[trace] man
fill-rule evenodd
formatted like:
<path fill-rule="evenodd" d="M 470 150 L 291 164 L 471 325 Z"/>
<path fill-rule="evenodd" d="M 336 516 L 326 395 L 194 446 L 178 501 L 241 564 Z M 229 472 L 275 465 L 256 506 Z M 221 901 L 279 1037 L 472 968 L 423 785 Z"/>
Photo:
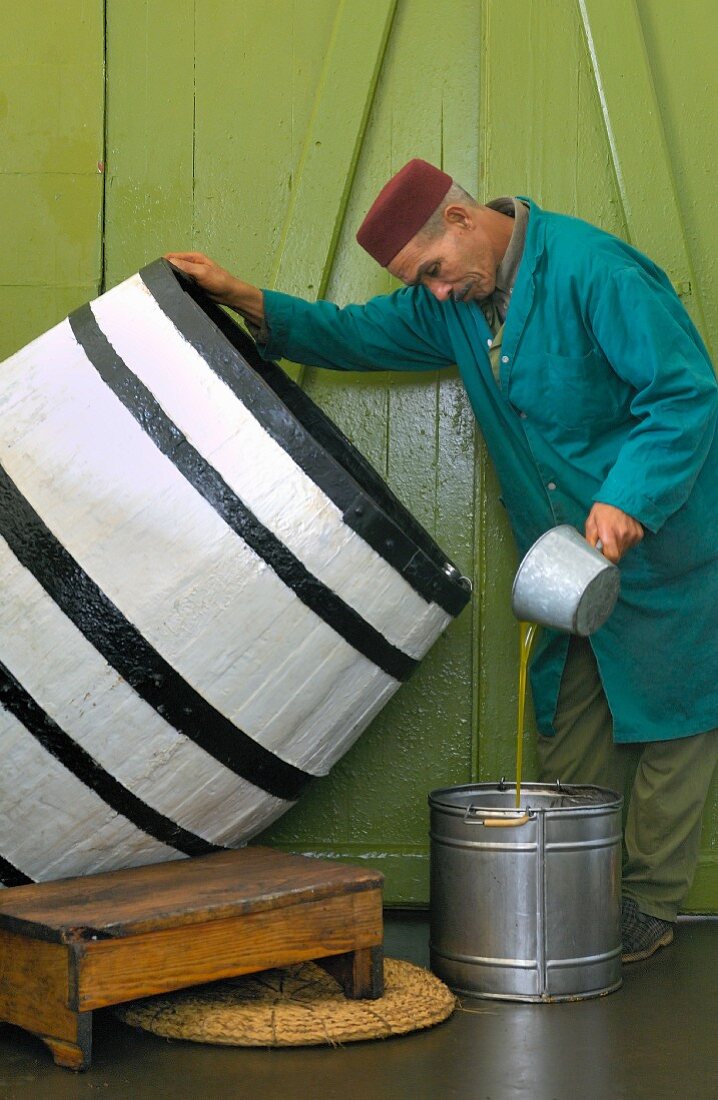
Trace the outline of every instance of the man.
<path fill-rule="evenodd" d="M 623 242 L 581 221 L 544 211 L 527 199 L 503 198 L 480 206 L 443 171 L 414 159 L 384 186 L 356 235 L 360 244 L 406 286 L 394 293 L 340 309 L 327 302 L 312 303 L 240 282 L 199 253 L 181 253 L 168 256 L 219 301 L 238 311 L 257 332 L 262 354 L 335 369 L 432 370 L 456 363 L 500 477 L 503 499 L 522 555 L 542 532 L 559 523 L 572 523 L 622 569 L 621 596 L 607 624 L 588 641 L 544 631 L 532 668 L 542 781 L 598 783 L 622 791 L 631 766 L 638 766 L 629 797 L 625 837 L 622 928 L 624 962 L 645 958 L 672 940 L 674 922 L 697 865 L 702 810 L 718 755 L 718 436 L 718 388 L 705 347 L 665 275 L 650 260 Z"/>

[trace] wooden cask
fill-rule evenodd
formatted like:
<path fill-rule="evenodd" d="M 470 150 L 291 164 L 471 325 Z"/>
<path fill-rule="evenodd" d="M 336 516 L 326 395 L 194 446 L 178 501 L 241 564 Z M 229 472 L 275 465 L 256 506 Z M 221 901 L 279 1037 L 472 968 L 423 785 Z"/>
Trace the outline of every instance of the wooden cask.
<path fill-rule="evenodd" d="M 77 312 L 6 361 L 0 373 L 0 742 L 0 876 L 6 886 L 137 865 L 241 845 L 293 804 L 312 777 L 326 774 L 406 678 L 469 598 L 469 584 L 342 434 L 276 365 L 262 362 L 247 334 L 164 261 L 157 261 Z"/>

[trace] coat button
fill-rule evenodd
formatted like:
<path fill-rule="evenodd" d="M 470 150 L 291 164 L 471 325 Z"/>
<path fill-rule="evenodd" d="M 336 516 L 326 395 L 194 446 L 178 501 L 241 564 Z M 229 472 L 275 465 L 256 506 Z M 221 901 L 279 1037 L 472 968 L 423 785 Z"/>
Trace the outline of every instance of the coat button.
<path fill-rule="evenodd" d="M 551 491 L 556 490 L 557 486 L 555 482 L 551 481 L 547 483 L 547 489 Z"/>
<path fill-rule="evenodd" d="M 519 415 L 521 419 L 527 419 L 528 414 L 524 411 L 520 411 Z"/>
<path fill-rule="evenodd" d="M 506 364 L 507 363 L 509 362 L 509 356 L 505 355 L 501 358 L 502 363 Z"/>

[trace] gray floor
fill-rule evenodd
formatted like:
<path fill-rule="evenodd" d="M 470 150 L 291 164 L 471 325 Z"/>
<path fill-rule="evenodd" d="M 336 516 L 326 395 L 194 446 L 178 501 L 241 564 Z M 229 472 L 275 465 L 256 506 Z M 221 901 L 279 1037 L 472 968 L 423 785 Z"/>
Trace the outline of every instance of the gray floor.
<path fill-rule="evenodd" d="M 623 989 L 600 999 L 569 1004 L 533 1005 L 467 999 L 447 1022 L 431 1030 L 396 1039 L 331 1048 L 260 1050 L 225 1049 L 159 1039 L 123 1026 L 107 1011 L 95 1013 L 93 1066 L 82 1076 L 55 1067 L 42 1043 L 12 1027 L 0 1028 L 0 1096 L 18 1100 L 61 1100 L 98 1095 L 114 1098 L 282 1098 L 344 1100 L 433 1100 L 456 1097 L 465 1100 L 604 1100 L 608 1098 L 718 1100 L 718 920 L 680 920 L 674 944 L 648 961 L 625 968 Z M 428 928 L 425 913 L 389 913 L 386 925 L 386 954 L 426 965 Z"/>

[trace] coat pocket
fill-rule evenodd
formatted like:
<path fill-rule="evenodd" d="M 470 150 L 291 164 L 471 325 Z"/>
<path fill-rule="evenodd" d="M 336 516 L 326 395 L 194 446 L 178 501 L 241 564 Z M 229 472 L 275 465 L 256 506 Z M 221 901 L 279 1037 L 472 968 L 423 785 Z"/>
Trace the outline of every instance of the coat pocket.
<path fill-rule="evenodd" d="M 592 350 L 584 356 L 566 356 L 548 352 L 544 355 L 524 357 L 534 380 L 536 399 L 533 412 L 546 424 L 558 424 L 566 429 L 592 435 L 593 430 L 622 422 L 630 416 L 631 389 L 612 369 L 604 357 Z"/>

